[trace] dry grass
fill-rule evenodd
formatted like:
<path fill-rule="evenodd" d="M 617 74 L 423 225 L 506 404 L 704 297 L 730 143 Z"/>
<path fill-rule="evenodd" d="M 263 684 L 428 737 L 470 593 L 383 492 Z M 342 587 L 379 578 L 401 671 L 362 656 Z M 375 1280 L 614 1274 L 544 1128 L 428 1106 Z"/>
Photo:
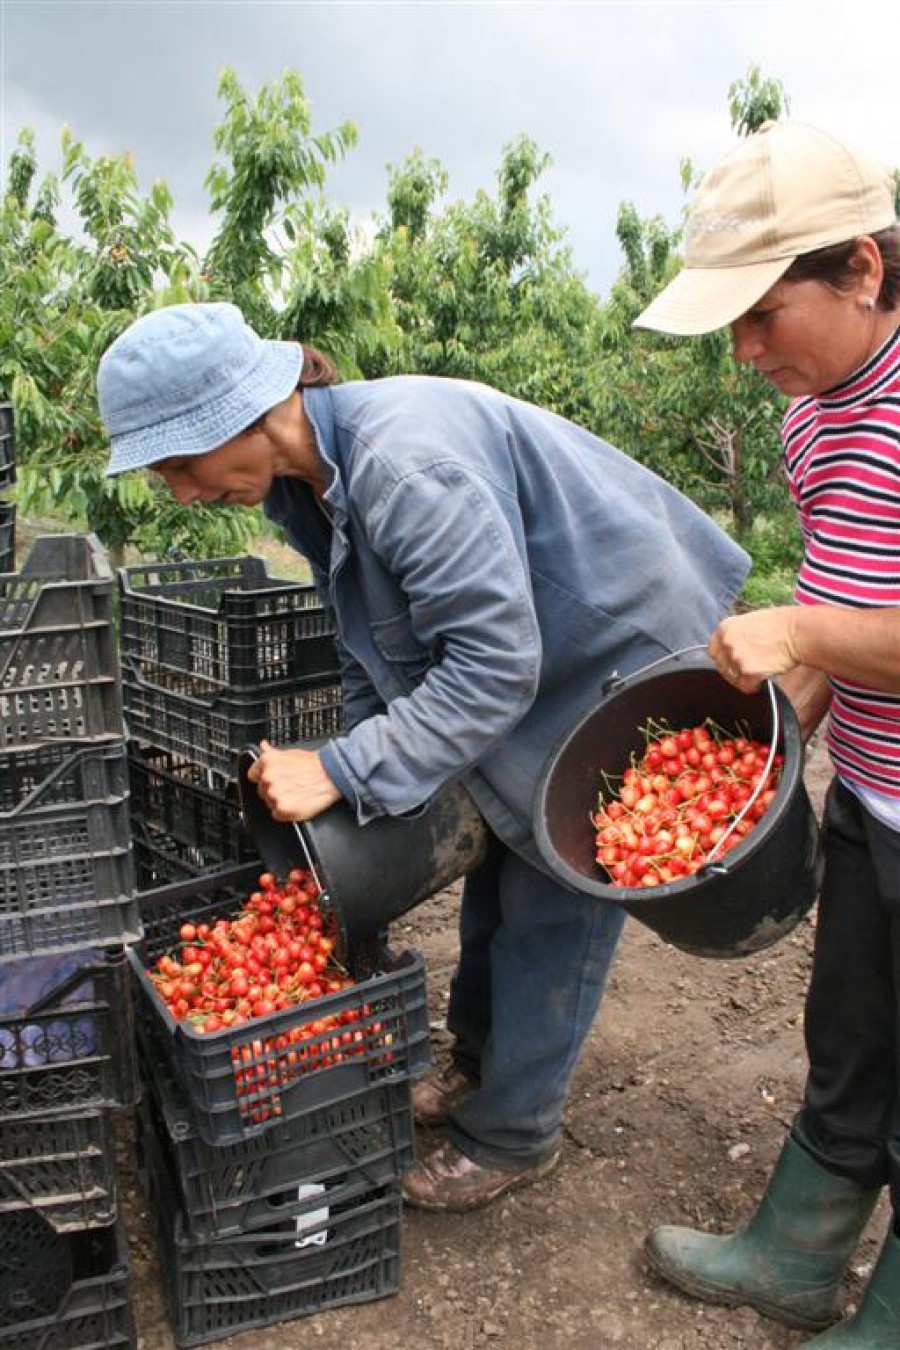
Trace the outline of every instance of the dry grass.
<path fill-rule="evenodd" d="M 271 537 L 259 536 L 253 543 L 250 550 L 254 555 L 264 558 L 267 562 L 271 576 L 284 580 L 307 582 L 311 581 L 311 570 L 307 561 L 289 545 L 281 543 Z"/>

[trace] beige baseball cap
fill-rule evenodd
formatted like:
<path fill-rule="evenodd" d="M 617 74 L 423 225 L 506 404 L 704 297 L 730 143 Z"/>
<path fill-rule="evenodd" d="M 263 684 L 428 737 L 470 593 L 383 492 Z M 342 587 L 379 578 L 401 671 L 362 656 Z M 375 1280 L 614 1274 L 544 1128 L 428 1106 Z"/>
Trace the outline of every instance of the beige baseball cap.
<path fill-rule="evenodd" d="M 680 335 L 698 335 L 726 326 L 750 309 L 779 279 L 799 255 L 885 229 L 895 222 L 894 179 L 889 168 L 849 148 L 821 129 L 794 121 L 771 121 L 743 141 L 703 178 L 685 223 L 684 268 L 635 320 L 635 326 Z"/>

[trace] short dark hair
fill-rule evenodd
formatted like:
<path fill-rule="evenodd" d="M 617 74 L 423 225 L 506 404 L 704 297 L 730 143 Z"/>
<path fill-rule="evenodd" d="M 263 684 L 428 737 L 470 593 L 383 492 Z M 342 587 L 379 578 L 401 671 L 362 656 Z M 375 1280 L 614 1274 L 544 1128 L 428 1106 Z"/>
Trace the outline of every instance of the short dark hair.
<path fill-rule="evenodd" d="M 859 237 L 841 243 L 800 255 L 783 276 L 785 280 L 819 280 L 838 291 L 851 290 L 858 267 L 858 251 Z M 900 221 L 870 236 L 878 248 L 884 267 L 884 273 L 877 301 L 878 307 L 886 311 L 894 310 L 900 303 Z"/>

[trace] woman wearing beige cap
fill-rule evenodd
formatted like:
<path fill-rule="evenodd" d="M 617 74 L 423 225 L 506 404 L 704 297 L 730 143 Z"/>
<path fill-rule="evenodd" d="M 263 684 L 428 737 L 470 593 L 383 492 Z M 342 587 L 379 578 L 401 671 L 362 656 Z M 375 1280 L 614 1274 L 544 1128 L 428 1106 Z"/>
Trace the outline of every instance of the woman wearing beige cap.
<path fill-rule="evenodd" d="M 653 1268 L 690 1294 L 728 1304 L 746 1304 L 790 1326 L 817 1329 L 833 1321 L 844 1271 L 884 1186 L 889 1186 L 894 1218 L 858 1312 L 809 1343 L 822 1350 L 896 1350 L 900 1345 L 900 238 L 893 177 L 887 170 L 809 125 L 770 122 L 739 145 L 703 180 L 688 219 L 684 269 L 637 320 L 639 326 L 687 336 L 730 326 L 734 353 L 790 398 L 782 429 L 785 468 L 805 543 L 793 604 L 723 620 L 708 647 L 723 676 L 749 693 L 766 677 L 780 677 L 809 735 L 827 713 L 827 742 L 835 770 L 824 817 L 825 867 L 805 1025 L 809 1069 L 804 1097 L 762 1203 L 745 1229 L 729 1237 L 666 1226 L 651 1233 L 646 1248 Z"/>

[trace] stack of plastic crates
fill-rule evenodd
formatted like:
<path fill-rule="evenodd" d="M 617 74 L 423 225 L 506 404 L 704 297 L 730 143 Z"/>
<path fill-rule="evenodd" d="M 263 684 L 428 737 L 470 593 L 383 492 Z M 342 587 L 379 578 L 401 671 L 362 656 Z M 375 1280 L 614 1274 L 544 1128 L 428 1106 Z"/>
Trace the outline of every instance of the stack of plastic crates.
<path fill-rule="evenodd" d="M 87 534 L 38 538 L 20 572 L 0 574 L 0 1345 L 22 1350 L 53 1345 L 76 1350 L 133 1345 L 128 1262 L 117 1215 L 114 1110 L 135 1104 L 137 1081 L 127 944 L 141 937 L 129 828 L 127 759 L 113 618 L 115 581 L 98 541 Z"/>
<path fill-rule="evenodd" d="M 143 890 L 255 857 L 256 850 L 240 823 L 236 782 L 237 761 L 241 749 L 267 739 L 276 744 L 319 743 L 340 732 L 344 721 L 333 626 L 312 585 L 270 579 L 263 559 L 248 556 L 192 562 L 156 563 L 119 570 L 120 640 L 132 786 L 132 823 L 139 889 Z"/>
<path fill-rule="evenodd" d="M 13 407 L 10 403 L 0 403 L 0 574 L 15 570 L 15 529 L 16 509 L 15 504 L 6 500 L 2 495 L 15 483 L 15 444 Z"/>
<path fill-rule="evenodd" d="M 139 1169 L 155 1219 L 171 1324 L 177 1345 L 196 1345 L 347 1304 L 374 1300 L 398 1291 L 400 1274 L 401 1172 L 414 1161 L 410 1081 L 428 1062 L 428 1021 L 424 961 L 419 953 L 381 954 L 377 964 L 350 971 L 356 982 L 340 991 L 231 1028 L 201 1034 L 189 1020 L 175 1021 L 158 995 L 148 972 L 161 954 L 176 951 L 184 922 L 199 926 L 236 913 L 256 886 L 257 865 L 244 866 L 196 881 L 173 884 L 140 897 L 146 938 L 128 955 L 133 968 L 139 1067 L 144 1086 L 135 1131 Z M 336 1030 L 349 1012 L 354 1032 L 343 1039 Z"/>

